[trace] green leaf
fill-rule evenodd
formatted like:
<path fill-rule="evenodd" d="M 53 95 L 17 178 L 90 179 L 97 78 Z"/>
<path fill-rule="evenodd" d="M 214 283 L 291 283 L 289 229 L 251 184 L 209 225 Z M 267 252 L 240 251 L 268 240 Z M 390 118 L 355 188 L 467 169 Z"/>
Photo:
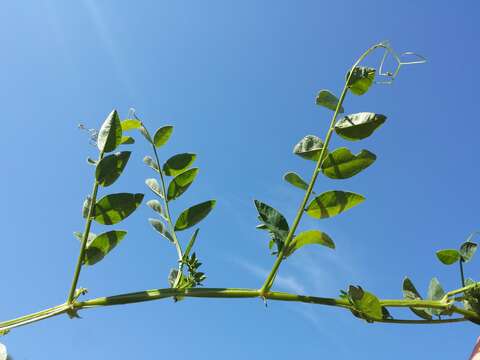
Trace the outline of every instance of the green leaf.
<path fill-rule="evenodd" d="M 444 249 L 446 250 L 441 250 L 436 252 L 437 257 L 442 263 L 446 265 L 450 265 L 455 263 L 460 260 L 460 254 L 457 250 L 451 249 Z"/>
<path fill-rule="evenodd" d="M 176 222 L 174 228 L 176 231 L 180 231 L 185 230 L 195 225 L 205 218 L 215 206 L 216 202 L 215 200 L 211 200 L 198 204 L 187 209 L 182 212 Z"/>
<path fill-rule="evenodd" d="M 308 230 L 301 233 L 294 238 L 287 252 L 286 256 L 288 256 L 305 245 L 312 244 L 316 244 L 328 247 L 335 250 L 335 245 L 332 239 L 328 235 L 323 232 L 316 230 Z"/>
<path fill-rule="evenodd" d="M 97 145 L 99 150 L 105 152 L 110 152 L 115 150 L 118 145 L 120 145 L 122 137 L 122 129 L 119 117 L 117 111 L 113 110 L 108 116 L 102 125 L 99 131 L 97 139 Z"/>
<path fill-rule="evenodd" d="M 147 129 L 142 124 L 139 128 L 140 133 L 142 134 L 147 141 L 153 145 L 154 145 L 153 141 Z"/>
<path fill-rule="evenodd" d="M 164 237 L 168 240 L 173 243 L 174 241 L 173 237 L 162 222 L 161 221 L 157 219 L 150 218 L 148 219 L 154 229 L 158 232 Z"/>
<path fill-rule="evenodd" d="M 126 131 L 138 129 L 142 127 L 142 124 L 140 120 L 134 119 L 126 119 L 121 122 L 121 127 L 123 131 Z"/>
<path fill-rule="evenodd" d="M 374 80 L 376 70 L 372 68 L 364 67 L 355 67 L 353 70 L 352 75 L 349 80 L 348 86 L 352 93 L 356 95 L 362 95 L 368 91 Z M 350 70 L 346 76 L 347 80 L 350 74 Z"/>
<path fill-rule="evenodd" d="M 161 188 L 156 179 L 152 178 L 150 178 L 145 180 L 146 185 L 148 186 L 153 193 L 162 198 L 164 198 L 164 196 Z"/>
<path fill-rule="evenodd" d="M 112 231 L 106 232 L 97 236 L 91 241 L 87 243 L 87 245 L 83 262 L 86 265 L 93 265 L 97 263 L 103 259 L 107 254 L 121 242 L 127 233 L 126 231 L 117 231 Z"/>
<path fill-rule="evenodd" d="M 323 106 L 333 111 L 335 111 L 338 105 L 339 99 L 333 94 L 328 90 L 323 89 L 325 90 L 320 90 L 316 98 L 316 104 L 322 106 Z M 341 106 L 338 113 L 343 113 L 345 109 Z"/>
<path fill-rule="evenodd" d="M 260 229 L 266 229 L 276 234 L 283 240 L 285 239 L 289 231 L 289 227 L 288 223 L 283 215 L 279 211 L 272 207 L 258 200 L 254 200 L 255 205 L 259 214 L 259 219 L 263 224 L 265 226 L 261 226 Z"/>
<path fill-rule="evenodd" d="M 170 137 L 173 131 L 173 126 L 168 125 L 162 127 L 157 130 L 154 136 L 154 143 L 157 148 L 162 146 L 166 144 Z"/>
<path fill-rule="evenodd" d="M 118 193 L 108 195 L 99 200 L 95 205 L 93 219 L 101 224 L 108 225 L 116 224 L 126 218 L 132 213 L 133 213 L 143 200 L 144 194 L 139 193 L 135 194 L 129 193 Z"/>
<path fill-rule="evenodd" d="M 291 184 L 292 185 L 303 190 L 307 190 L 308 186 L 308 185 L 299 175 L 294 172 L 289 172 L 284 175 L 284 180 Z"/>
<path fill-rule="evenodd" d="M 131 154 L 130 151 L 116 153 L 108 156 L 100 160 L 96 168 L 95 176 L 97 181 L 101 186 L 106 187 L 114 183 L 119 177 L 123 171 L 128 161 Z"/>
<path fill-rule="evenodd" d="M 471 259 L 474 255 L 477 249 L 477 244 L 468 240 L 461 245 L 460 250 L 460 255 L 463 262 L 467 262 L 471 260 Z"/>
<path fill-rule="evenodd" d="M 199 228 L 197 228 L 192 235 L 192 236 L 185 250 L 183 257 L 184 259 L 188 259 L 190 252 L 193 247 L 199 232 Z"/>
<path fill-rule="evenodd" d="M 437 278 L 435 278 L 435 277 L 431 279 L 428 290 L 428 294 L 427 298 L 430 300 L 440 300 L 444 297 L 445 293 Z M 441 309 L 437 309 L 430 308 L 425 310 L 432 315 L 439 315 L 441 314 L 443 310 Z"/>
<path fill-rule="evenodd" d="M 320 156 L 321 151 L 323 147 L 323 141 L 316 136 L 312 135 L 307 135 L 298 143 L 294 146 L 293 153 L 305 159 L 310 160 L 317 161 Z"/>
<path fill-rule="evenodd" d="M 121 145 L 134 144 L 135 142 L 134 138 L 130 136 L 122 136 L 121 141 Z"/>
<path fill-rule="evenodd" d="M 335 216 L 363 202 L 365 198 L 359 194 L 341 191 L 328 191 L 318 196 L 310 203 L 306 209 L 307 214 L 314 218 L 319 219 L 327 218 Z"/>
<path fill-rule="evenodd" d="M 379 320 L 383 319 L 383 314 L 382 307 L 380 301 L 376 296 L 369 292 L 364 291 L 361 287 L 349 286 L 348 295 L 351 302 L 355 309 L 363 315 L 365 319 L 370 322 L 373 320 Z"/>
<path fill-rule="evenodd" d="M 145 156 L 143 160 L 144 163 L 150 167 L 155 171 L 158 172 L 160 171 L 158 166 L 155 160 L 154 160 L 149 156 Z"/>
<path fill-rule="evenodd" d="M 164 209 L 161 204 L 158 200 L 149 200 L 146 204 L 153 210 L 159 214 L 160 215 L 166 220 L 167 220 L 167 216 Z"/>
<path fill-rule="evenodd" d="M 359 113 L 353 114 L 344 117 L 343 119 L 339 120 L 335 126 L 335 131 L 338 135 L 347 140 L 354 141 L 363 139 L 369 136 L 379 127 L 386 121 L 386 116 L 369 112 L 363 112 Z"/>
<path fill-rule="evenodd" d="M 173 176 L 177 175 L 181 173 L 192 165 L 196 158 L 196 154 L 190 153 L 182 153 L 173 156 L 167 160 L 163 166 L 164 173 L 168 176 Z"/>
<path fill-rule="evenodd" d="M 97 162 L 96 160 L 92 159 L 89 157 L 87 157 L 87 163 L 90 165 L 96 166 Z"/>
<path fill-rule="evenodd" d="M 328 154 L 322 164 L 322 170 L 323 174 L 332 179 L 347 179 L 357 174 L 371 165 L 376 159 L 376 155 L 366 150 L 363 150 L 356 155 L 352 154 L 349 149 L 342 147 Z"/>
<path fill-rule="evenodd" d="M 177 198 L 183 194 L 190 186 L 193 182 L 197 175 L 199 170 L 198 168 L 192 168 L 175 176 L 169 185 L 167 192 L 167 198 L 169 201 Z"/>
<path fill-rule="evenodd" d="M 422 300 L 421 296 L 418 292 L 411 280 L 407 277 L 405 277 L 403 283 L 403 295 L 404 299 L 409 300 Z M 415 313 L 419 317 L 427 320 L 431 320 L 432 316 L 426 311 L 422 308 L 418 308 L 410 307 L 410 310 Z"/>

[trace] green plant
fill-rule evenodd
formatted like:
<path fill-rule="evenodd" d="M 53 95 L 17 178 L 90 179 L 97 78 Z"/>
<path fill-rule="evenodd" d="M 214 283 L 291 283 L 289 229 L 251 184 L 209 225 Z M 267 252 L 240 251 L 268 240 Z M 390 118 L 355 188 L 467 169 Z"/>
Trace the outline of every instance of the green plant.
<path fill-rule="evenodd" d="M 178 233 L 194 227 L 208 215 L 215 205 L 215 200 L 209 200 L 186 209 L 174 219 L 169 204 L 187 191 L 198 174 L 198 168 L 191 168 L 197 156 L 191 153 L 183 153 L 171 156 L 162 165 L 158 150 L 171 138 L 173 127 L 168 125 L 159 128 L 152 136 L 140 119 L 133 113 L 123 122 L 115 110 L 110 113 L 98 132 L 95 140 L 99 151 L 98 160 L 88 160 L 95 170 L 92 193 L 83 204 L 85 230 L 74 234 L 81 242 L 79 254 L 67 299 L 63 304 L 44 310 L 0 323 L 0 332 L 4 334 L 14 328 L 62 314 L 77 318 L 79 311 L 95 307 L 118 305 L 168 298 L 179 300 L 190 297 L 217 298 L 261 298 L 265 301 L 269 300 L 290 301 L 338 307 L 351 311 L 353 315 L 370 323 L 375 322 L 406 324 L 435 324 L 466 321 L 480 323 L 480 283 L 464 277 L 463 264 L 471 259 L 477 246 L 473 241 L 473 235 L 457 250 L 450 249 L 437 252 L 438 259 L 448 265 L 459 262 L 461 275 L 461 287 L 447 292 L 443 290 L 437 279 L 433 278 L 429 286 L 427 300 L 422 298 L 409 278 L 403 280 L 403 299 L 391 300 L 381 299 L 359 286 L 351 285 L 336 298 L 329 298 L 272 291 L 280 266 L 301 247 L 313 244 L 335 249 L 335 243 L 325 232 L 316 229 L 295 233 L 305 214 L 316 219 L 334 217 L 362 203 L 365 199 L 362 195 L 342 190 L 333 190 L 315 194 L 314 188 L 320 175 L 333 179 L 347 179 L 366 169 L 375 162 L 377 156 L 365 149 L 354 155 L 346 146 L 331 151 L 330 147 L 334 134 L 347 141 L 359 141 L 372 135 L 387 119 L 385 115 L 368 112 L 362 112 L 338 118 L 344 111 L 344 102 L 347 94 L 364 95 L 380 76 L 384 77 L 382 83 L 392 83 L 403 65 L 425 62 L 420 56 L 405 64 L 386 41 L 368 48 L 353 65 L 346 75 L 344 87 L 338 98 L 329 90 L 321 90 L 316 97 L 316 104 L 334 112 L 324 139 L 311 135 L 305 136 L 294 148 L 294 154 L 314 163 L 314 169 L 308 182 L 295 172 L 287 172 L 283 179 L 305 193 L 291 224 L 275 208 L 256 199 L 255 204 L 260 222 L 259 228 L 269 234 L 269 247 L 275 258 L 271 271 L 260 288 L 247 289 L 231 288 L 201 288 L 207 276 L 199 270 L 201 265 L 193 249 L 199 233 L 198 227 L 193 231 L 184 249 Z M 169 287 L 85 300 L 79 300 L 87 291 L 77 286 L 82 267 L 95 265 L 111 252 L 126 236 L 126 231 L 114 230 L 95 235 L 91 230 L 93 224 L 114 225 L 131 215 L 142 202 L 145 195 L 138 193 L 119 193 L 107 195 L 98 200 L 99 189 L 108 187 L 120 177 L 130 159 L 130 151 L 113 152 L 121 146 L 135 143 L 133 137 L 123 135 L 129 131 L 139 131 L 151 146 L 153 157 L 146 156 L 143 161 L 154 171 L 156 178 L 147 179 L 146 184 L 156 198 L 146 202 L 158 217 L 149 219 L 152 228 L 174 246 L 177 254 L 177 264 L 169 274 Z M 361 62 L 376 49 L 384 50 L 384 57 L 378 69 L 360 66 Z M 418 318 L 396 318 L 390 313 L 389 308 L 410 308 Z M 398 65 L 394 72 L 383 71 L 386 57 L 391 55 Z"/>

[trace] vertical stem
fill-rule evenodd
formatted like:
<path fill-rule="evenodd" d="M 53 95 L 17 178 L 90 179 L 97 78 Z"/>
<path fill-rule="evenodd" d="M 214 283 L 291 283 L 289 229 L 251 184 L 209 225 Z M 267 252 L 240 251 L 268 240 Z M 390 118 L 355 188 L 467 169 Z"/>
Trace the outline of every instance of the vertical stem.
<path fill-rule="evenodd" d="M 75 269 L 73 278 L 67 300 L 67 305 L 72 303 L 78 281 L 80 274 L 82 266 L 86 248 L 88 238 L 90 231 L 91 225 L 93 218 L 93 212 L 96 202 L 99 184 L 95 178 L 93 189 L 91 195 L 91 200 L 89 206 L 87 218 L 84 231 L 82 237 L 81 246 L 80 251 Z M 102 160 L 105 152 L 101 151 L 98 161 Z"/>
<path fill-rule="evenodd" d="M 465 287 L 465 282 L 463 266 L 463 259 L 461 258 L 459 262 L 461 279 L 462 287 Z"/>
<path fill-rule="evenodd" d="M 183 254 L 180 243 L 179 243 L 172 220 L 169 207 L 169 202 L 167 198 L 167 194 L 163 172 L 160 165 L 158 154 L 157 150 L 154 144 L 152 144 L 154 154 L 158 169 L 162 190 L 165 209 L 167 219 L 176 249 L 179 262 L 178 269 L 178 273 L 173 285 L 173 287 L 177 287 L 181 277 L 183 266 L 182 259 L 183 261 Z M 147 129 L 142 125 L 151 139 L 151 137 Z"/>
<path fill-rule="evenodd" d="M 266 292 L 268 292 L 273 284 L 277 272 L 284 257 L 285 252 L 292 240 L 295 232 L 303 215 L 305 207 L 312 192 L 319 173 L 321 170 L 321 165 L 327 151 L 328 147 L 336 122 L 337 117 L 348 90 L 348 85 L 354 69 L 358 66 L 361 61 L 374 50 L 381 47 L 386 47 L 382 42 L 371 47 L 365 52 L 360 57 L 351 68 L 343 89 L 328 130 L 321 150 L 320 155 L 303 199 L 298 210 L 289 232 L 284 242 L 284 246 L 277 256 L 277 257 L 272 269 L 260 290 L 260 295 L 265 297 Z"/>

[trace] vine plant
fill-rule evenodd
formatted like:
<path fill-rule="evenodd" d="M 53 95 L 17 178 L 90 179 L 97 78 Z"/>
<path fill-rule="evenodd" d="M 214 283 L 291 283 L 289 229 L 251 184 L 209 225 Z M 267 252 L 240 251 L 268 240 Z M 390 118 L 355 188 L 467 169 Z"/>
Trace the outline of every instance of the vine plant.
<path fill-rule="evenodd" d="M 371 112 L 362 112 L 339 117 L 344 111 L 344 104 L 347 94 L 364 95 L 374 83 L 392 83 L 403 65 L 426 62 L 424 58 L 410 52 L 397 54 L 386 41 L 374 45 L 364 52 L 347 72 L 344 85 L 339 98 L 327 90 L 321 90 L 316 97 L 316 104 L 334 111 L 324 139 L 311 135 L 304 137 L 294 148 L 293 153 L 315 163 L 311 177 L 308 182 L 295 172 L 285 173 L 284 180 L 303 191 L 304 195 L 295 217 L 290 224 L 279 211 L 259 200 L 254 200 L 260 222 L 257 227 L 268 232 L 270 239 L 269 246 L 275 259 L 271 270 L 260 288 L 214 288 L 200 287 L 207 277 L 199 269 L 201 264 L 193 249 L 199 233 L 198 227 L 193 231 L 188 242 L 181 239 L 178 233 L 193 228 L 208 215 L 215 205 L 215 200 L 208 200 L 184 210 L 175 220 L 170 207 L 170 203 L 186 192 L 198 174 L 198 168 L 192 167 L 197 155 L 190 153 L 177 154 L 162 163 L 158 151 L 171 137 L 173 127 L 169 125 L 159 128 L 152 136 L 143 123 L 134 113 L 122 122 L 114 109 L 109 115 L 94 138 L 99 153 L 97 160 L 87 159 L 95 167 L 92 191 L 83 204 L 84 230 L 74 234 L 80 241 L 80 249 L 71 284 L 64 304 L 0 323 L 0 333 L 5 334 L 11 329 L 62 314 L 77 317 L 79 312 L 90 308 L 134 303 L 169 298 L 176 300 L 193 297 L 210 298 L 259 298 L 265 300 L 291 301 L 338 307 L 351 311 L 353 315 L 370 323 L 376 322 L 404 324 L 436 324 L 469 321 L 480 324 L 480 282 L 465 278 L 463 264 L 471 260 L 477 248 L 472 236 L 458 248 L 437 251 L 437 258 L 447 266 L 459 262 L 461 287 L 445 292 L 436 278 L 431 279 L 427 298 L 423 299 L 409 278 L 403 280 L 403 299 L 382 299 L 358 286 L 351 285 L 336 298 L 332 298 L 273 291 L 276 276 L 282 263 L 298 249 L 306 245 L 315 244 L 335 249 L 334 241 L 325 233 L 317 229 L 295 233 L 304 215 L 319 219 L 334 217 L 362 203 L 365 199 L 362 195 L 342 190 L 332 190 L 317 195 L 314 191 L 319 175 L 334 179 L 347 179 L 368 168 L 376 159 L 376 155 L 365 149 L 354 155 L 347 147 L 329 150 L 334 134 L 347 141 L 358 141 L 370 136 L 386 121 L 386 116 Z M 93 266 L 107 255 L 124 239 L 126 232 L 122 230 L 112 230 L 96 235 L 91 230 L 94 223 L 111 227 L 131 215 L 142 202 L 145 194 L 137 193 L 114 193 L 98 198 L 99 191 L 113 184 L 121 175 L 130 158 L 131 151 L 114 152 L 118 147 L 134 143 L 134 138 L 123 134 L 129 131 L 139 131 L 151 146 L 152 154 L 144 158 L 144 162 L 154 171 L 156 178 L 148 178 L 145 183 L 156 197 L 146 203 L 158 217 L 148 219 L 153 228 L 174 246 L 177 254 L 177 263 L 168 276 L 169 287 L 83 300 L 79 299 L 87 290 L 76 286 L 83 266 Z M 384 56 L 378 69 L 361 66 L 362 61 L 375 50 L 384 50 Z M 409 308 L 418 318 L 391 316 L 390 308 Z M 384 71 L 385 61 L 389 56 L 398 63 L 394 71 Z M 410 61 L 402 61 L 406 57 L 410 57 Z"/>

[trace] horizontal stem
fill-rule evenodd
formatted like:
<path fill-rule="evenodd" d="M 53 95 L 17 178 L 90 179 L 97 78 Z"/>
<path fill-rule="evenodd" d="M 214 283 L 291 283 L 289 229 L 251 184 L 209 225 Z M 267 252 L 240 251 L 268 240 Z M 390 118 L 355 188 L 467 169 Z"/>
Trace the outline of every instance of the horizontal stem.
<path fill-rule="evenodd" d="M 66 303 L 38 312 L 0 323 L 0 332 L 4 331 L 68 312 L 97 307 L 129 304 L 175 297 L 210 298 L 262 298 L 279 301 L 298 302 L 351 309 L 351 305 L 347 299 L 337 298 L 330 298 L 271 291 L 263 293 L 258 289 L 232 288 L 189 288 L 185 289 L 169 288 L 163 288 L 123 294 L 113 296 L 96 298 L 84 301 L 76 301 L 70 304 Z M 432 324 L 449 323 L 473 320 L 480 321 L 480 316 L 474 312 L 454 306 L 449 302 L 442 300 L 399 300 L 385 299 L 380 301 L 381 306 L 388 307 L 399 307 L 432 308 L 448 310 L 464 317 L 460 318 L 431 320 L 387 319 L 375 320 L 375 322 L 406 324 Z"/>

